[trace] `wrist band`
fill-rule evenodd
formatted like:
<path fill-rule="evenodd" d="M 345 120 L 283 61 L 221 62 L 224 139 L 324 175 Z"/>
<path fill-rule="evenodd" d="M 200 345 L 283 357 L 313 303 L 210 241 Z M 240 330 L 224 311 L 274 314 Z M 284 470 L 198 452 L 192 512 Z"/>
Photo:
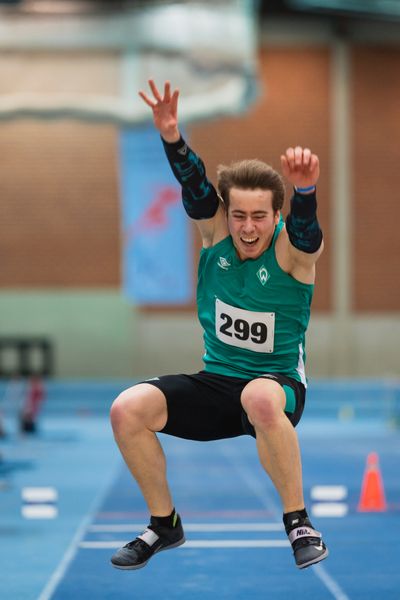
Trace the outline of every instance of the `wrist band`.
<path fill-rule="evenodd" d="M 317 208 L 316 193 L 311 193 L 304 195 L 295 191 L 291 199 L 289 214 L 286 219 L 286 229 L 292 246 L 303 252 L 311 254 L 315 252 L 320 248 L 322 241 L 322 233 L 318 221 L 316 212 Z M 315 186 L 301 189 L 313 189 Z"/>
<path fill-rule="evenodd" d="M 315 191 L 316 187 L 315 185 L 310 185 L 312 186 L 304 187 L 306 188 L 295 187 L 296 192 L 303 193 L 308 193 L 314 191 Z"/>

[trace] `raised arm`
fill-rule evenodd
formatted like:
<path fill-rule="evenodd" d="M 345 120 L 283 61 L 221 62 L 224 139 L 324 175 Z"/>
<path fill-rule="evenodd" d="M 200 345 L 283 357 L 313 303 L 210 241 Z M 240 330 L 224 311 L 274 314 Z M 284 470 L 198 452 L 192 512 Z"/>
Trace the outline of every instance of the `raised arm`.
<path fill-rule="evenodd" d="M 290 244 L 290 252 L 295 262 L 307 267 L 313 266 L 323 249 L 322 234 L 317 218 L 316 186 L 320 172 L 318 156 L 312 153 L 308 148 L 303 149 L 299 146 L 295 148 L 287 148 L 285 155 L 281 156 L 282 173 L 294 187 L 294 191 L 291 201 L 290 211 L 286 221 L 286 228 Z"/>
<path fill-rule="evenodd" d="M 160 133 L 166 155 L 175 176 L 182 188 L 183 205 L 188 215 L 195 220 L 203 239 L 203 245 L 207 246 L 212 245 L 215 229 L 216 214 L 222 211 L 217 193 L 214 187 L 207 177 L 204 165 L 200 157 L 187 146 L 180 133 L 178 125 L 178 104 L 179 90 L 171 91 L 170 83 L 166 82 L 164 88 L 164 95 L 160 93 L 153 80 L 149 80 L 149 84 L 153 98 L 141 90 L 139 94 L 145 103 L 152 109 L 154 125 Z"/>

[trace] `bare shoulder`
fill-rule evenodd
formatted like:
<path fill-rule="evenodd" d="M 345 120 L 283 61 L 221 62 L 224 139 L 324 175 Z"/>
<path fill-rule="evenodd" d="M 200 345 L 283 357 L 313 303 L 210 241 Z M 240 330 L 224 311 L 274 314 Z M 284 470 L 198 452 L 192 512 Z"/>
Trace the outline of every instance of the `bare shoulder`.
<path fill-rule="evenodd" d="M 323 242 L 316 253 L 309 254 L 296 249 L 290 242 L 285 225 L 281 231 L 276 242 L 275 250 L 278 263 L 281 268 L 295 279 L 303 283 L 309 284 L 313 284 L 315 280 L 315 265 L 319 257 L 323 251 Z"/>
<path fill-rule="evenodd" d="M 202 238 L 203 247 L 207 248 L 213 246 L 226 237 L 229 233 L 225 209 L 221 201 L 220 202 L 216 215 L 210 219 L 196 220 L 195 222 Z"/>

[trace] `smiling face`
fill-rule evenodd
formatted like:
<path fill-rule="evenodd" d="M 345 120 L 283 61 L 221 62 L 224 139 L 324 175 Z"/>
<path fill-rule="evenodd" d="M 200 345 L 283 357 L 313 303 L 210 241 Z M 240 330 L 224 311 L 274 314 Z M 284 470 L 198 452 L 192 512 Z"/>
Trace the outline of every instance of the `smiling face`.
<path fill-rule="evenodd" d="M 234 187 L 230 189 L 229 198 L 229 205 L 227 213 L 228 226 L 234 245 L 241 260 L 252 259 L 258 258 L 269 246 L 272 240 L 276 226 L 279 222 L 280 216 L 280 211 L 274 212 L 272 205 L 272 191 L 258 188 L 254 189 L 240 189 Z"/>

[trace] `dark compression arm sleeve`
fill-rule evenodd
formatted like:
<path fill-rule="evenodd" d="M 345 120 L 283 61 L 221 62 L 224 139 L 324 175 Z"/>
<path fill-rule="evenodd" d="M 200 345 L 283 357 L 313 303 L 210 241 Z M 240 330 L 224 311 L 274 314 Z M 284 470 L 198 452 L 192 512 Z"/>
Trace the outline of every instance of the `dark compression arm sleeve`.
<path fill-rule="evenodd" d="M 162 138 L 164 149 L 173 172 L 176 178 L 182 187 L 182 198 L 184 207 L 187 213 L 191 218 L 199 220 L 211 218 L 216 214 L 219 204 L 217 192 L 211 182 L 207 179 L 204 164 L 198 155 L 191 151 L 181 136 L 180 140 L 174 143 L 168 143 Z"/>
<path fill-rule="evenodd" d="M 291 207 L 290 212 L 286 219 L 286 227 L 291 244 L 299 250 L 310 254 L 316 252 L 319 248 L 322 242 L 323 235 L 318 222 L 316 212 L 317 208 L 316 193 L 302 194 L 295 190 L 291 200 Z"/>

